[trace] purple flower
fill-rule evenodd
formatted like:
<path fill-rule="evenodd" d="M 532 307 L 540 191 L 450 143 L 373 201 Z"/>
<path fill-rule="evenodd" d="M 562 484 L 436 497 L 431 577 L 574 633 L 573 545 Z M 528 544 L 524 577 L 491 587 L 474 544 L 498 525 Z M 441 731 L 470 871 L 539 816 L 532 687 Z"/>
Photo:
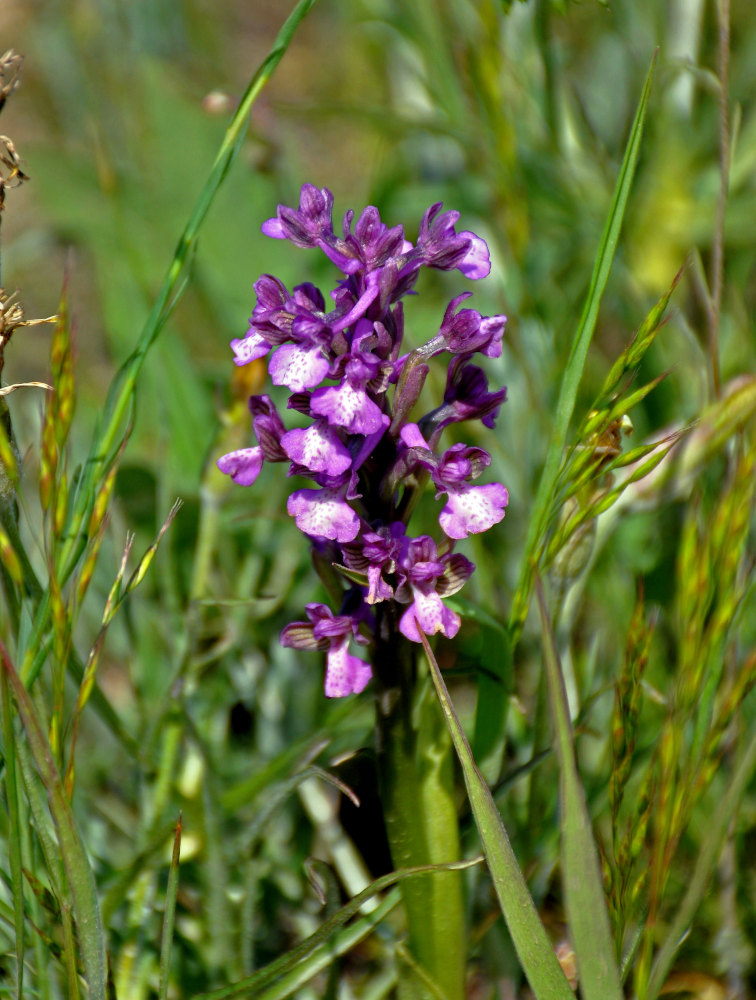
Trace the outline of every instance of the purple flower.
<path fill-rule="evenodd" d="M 289 239 L 297 246 L 304 248 L 318 246 L 320 242 L 333 237 L 332 217 L 333 195 L 327 188 L 319 189 L 310 184 L 303 184 L 300 195 L 299 211 L 279 204 L 277 208 L 277 216 L 266 221 L 262 226 L 262 231 L 265 235 L 279 239 Z"/>
<path fill-rule="evenodd" d="M 461 622 L 459 616 L 444 605 L 441 598 L 455 592 L 462 586 L 474 570 L 473 564 L 461 556 L 448 554 L 439 560 L 435 543 L 429 536 L 422 536 L 409 541 L 401 558 L 398 569 L 404 581 L 396 592 L 396 599 L 404 603 L 410 602 L 399 623 L 399 631 L 413 642 L 422 642 L 420 632 L 433 635 L 440 631 L 446 638 L 452 638 L 458 632 Z"/>
<path fill-rule="evenodd" d="M 425 266 L 446 270 L 457 268 L 467 277 L 474 280 L 486 277 L 490 272 L 490 261 L 488 249 L 485 241 L 470 232 L 465 231 L 457 234 L 454 227 L 459 217 L 459 212 L 449 211 L 438 215 L 443 203 L 436 203 L 427 210 L 421 222 L 418 238 L 417 249 Z"/>
<path fill-rule="evenodd" d="M 502 484 L 495 483 L 478 486 L 467 485 L 469 480 L 478 477 L 491 460 L 489 454 L 482 449 L 456 444 L 446 451 L 431 472 L 432 479 L 437 488 L 437 496 L 447 492 L 448 499 L 439 516 L 440 526 L 449 538 L 461 539 L 472 533 L 481 533 L 503 519 L 508 501 L 508 492 Z"/>
<path fill-rule="evenodd" d="M 439 412 L 447 411 L 440 419 L 450 422 L 456 422 L 479 418 L 486 427 L 493 428 L 501 406 L 506 399 L 506 387 L 494 392 L 489 392 L 486 374 L 481 368 L 457 357 L 453 359 L 449 367 L 446 389 L 444 395 L 444 405 Z"/>
<path fill-rule="evenodd" d="M 496 358 L 501 352 L 506 319 L 462 306 L 471 294 L 466 291 L 452 300 L 436 333 L 421 347 L 406 353 L 402 297 L 412 292 L 423 267 L 458 271 L 473 280 L 490 272 L 488 247 L 475 233 L 455 230 L 460 214 L 432 204 L 421 220 L 416 246 L 406 240 L 402 226 L 387 227 L 374 205 L 344 215 L 342 236 L 332 230 L 333 196 L 328 189 L 304 184 L 297 209 L 279 205 L 276 216 L 263 224 L 263 233 L 301 247 L 318 248 L 342 272 L 328 298 L 310 283 L 297 284 L 291 293 L 275 276 L 264 275 L 255 283 L 256 300 L 246 335 L 231 343 L 238 366 L 270 354 L 267 368 L 274 384 L 289 389 L 288 408 L 297 412 L 305 425 L 287 430 L 269 396 L 254 396 L 249 400 L 257 446 L 234 451 L 218 460 L 219 467 L 240 483 L 253 484 L 264 461 L 290 462 L 289 473 L 314 480 L 314 487 L 294 490 L 286 507 L 312 546 L 314 565 L 331 593 L 342 594 L 341 614 L 335 615 L 322 604 L 309 604 L 306 620 L 284 628 L 282 643 L 296 648 L 327 650 L 326 694 L 336 697 L 363 690 L 371 668 L 349 652 L 349 642 L 373 631 L 376 647 L 391 640 L 385 629 L 396 628 L 397 607 L 374 618 L 372 608 L 384 601 L 403 606 L 398 628 L 407 639 L 419 643 L 423 634 L 455 636 L 461 619 L 443 601 L 463 586 L 475 567 L 454 549 L 452 540 L 485 530 L 503 519 L 509 493 L 501 483 L 474 484 L 492 459 L 484 449 L 457 444 L 437 454 L 440 435 L 448 424 L 475 419 L 492 428 L 507 390 L 489 391 L 485 372 L 469 362 L 475 352 Z M 409 537 L 406 526 L 429 477 L 444 501 L 438 523 L 445 536 L 441 555 L 431 536 Z M 443 403 L 414 424 L 407 422 L 425 390 L 430 358 L 447 351 L 450 356 Z"/>
<path fill-rule="evenodd" d="M 285 627 L 280 638 L 282 645 L 299 649 L 327 650 L 327 663 L 325 683 L 325 693 L 327 697 L 343 697 L 363 690 L 372 676 L 370 665 L 350 654 L 348 648 L 350 639 L 354 638 L 363 645 L 366 641 L 358 632 L 358 623 L 354 617 L 347 615 L 334 616 L 328 607 L 322 604 L 312 603 L 305 606 L 309 622 L 297 622 Z"/>
<path fill-rule="evenodd" d="M 449 538 L 462 539 L 473 533 L 481 533 L 502 520 L 508 501 L 508 490 L 498 483 L 475 486 L 469 485 L 469 480 L 477 478 L 490 463 L 490 455 L 482 449 L 456 443 L 439 458 L 433 453 L 416 424 L 406 424 L 400 433 L 407 450 L 400 456 L 398 468 L 410 470 L 418 465 L 428 470 L 437 490 L 437 497 L 448 493 L 447 502 L 439 516 L 440 526 Z"/>
<path fill-rule="evenodd" d="M 247 486 L 253 484 L 261 471 L 263 461 L 278 462 L 287 460 L 287 456 L 281 449 L 280 442 L 284 428 L 275 406 L 267 395 L 249 397 L 249 408 L 253 415 L 253 427 L 260 445 L 236 450 L 222 456 L 218 459 L 216 464 L 221 471 L 231 476 L 237 484 Z"/>
<path fill-rule="evenodd" d="M 389 526 L 380 526 L 374 531 L 363 533 L 361 550 L 356 554 L 351 550 L 344 550 L 346 566 L 366 572 L 368 582 L 367 603 L 372 605 L 392 598 L 394 593 L 392 586 L 385 579 L 383 573 L 394 574 L 397 568 L 397 563 L 407 545 L 405 524 L 393 521 Z"/>
<path fill-rule="evenodd" d="M 471 293 L 464 292 L 451 301 L 445 312 L 439 332 L 420 351 L 423 358 L 427 359 L 445 350 L 458 355 L 469 355 L 477 351 L 489 357 L 499 357 L 502 349 L 501 344 L 507 316 L 482 317 L 476 310 L 464 309 L 455 312 L 459 303 L 470 297 Z"/>

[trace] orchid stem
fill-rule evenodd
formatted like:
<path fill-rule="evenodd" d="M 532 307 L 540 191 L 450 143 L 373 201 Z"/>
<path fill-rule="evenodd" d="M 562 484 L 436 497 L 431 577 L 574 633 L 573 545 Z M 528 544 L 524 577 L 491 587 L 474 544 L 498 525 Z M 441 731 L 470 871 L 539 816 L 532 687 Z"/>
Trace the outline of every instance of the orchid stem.
<path fill-rule="evenodd" d="M 460 857 L 458 822 L 454 793 L 451 741 L 425 671 L 419 674 L 414 647 L 391 626 L 389 608 L 379 627 L 373 665 L 376 682 L 376 717 L 381 795 L 394 868 L 455 861 Z M 438 989 L 434 990 L 409 962 L 400 967 L 400 1000 L 424 1000 L 441 996 L 451 1000 L 464 998 L 466 935 L 461 874 L 455 871 L 433 874 L 403 883 L 402 892 L 406 914 L 409 953 Z"/>

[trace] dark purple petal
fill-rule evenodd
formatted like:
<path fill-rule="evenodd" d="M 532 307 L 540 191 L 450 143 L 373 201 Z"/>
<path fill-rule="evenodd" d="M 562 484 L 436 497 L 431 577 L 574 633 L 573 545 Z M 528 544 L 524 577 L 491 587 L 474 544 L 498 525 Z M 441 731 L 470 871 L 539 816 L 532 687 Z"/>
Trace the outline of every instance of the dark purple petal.
<path fill-rule="evenodd" d="M 436 587 L 437 593 L 443 598 L 457 593 L 464 585 L 475 570 L 474 564 L 460 553 L 453 553 L 444 559 L 445 567 L 443 575 L 437 580 Z"/>

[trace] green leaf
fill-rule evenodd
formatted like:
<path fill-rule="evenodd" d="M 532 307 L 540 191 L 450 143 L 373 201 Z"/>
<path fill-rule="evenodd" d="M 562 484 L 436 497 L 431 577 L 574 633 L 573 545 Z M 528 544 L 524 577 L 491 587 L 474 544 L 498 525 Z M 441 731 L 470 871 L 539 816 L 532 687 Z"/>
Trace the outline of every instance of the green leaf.
<path fill-rule="evenodd" d="M 623 996 L 618 969 L 614 960 L 614 949 L 598 856 L 584 794 L 576 763 L 572 728 L 564 683 L 554 636 L 547 610 L 540 578 L 536 576 L 536 592 L 539 606 L 547 683 L 556 737 L 555 748 L 560 771 L 561 865 L 570 939 L 576 952 L 582 1000 L 622 1000 Z"/>
<path fill-rule="evenodd" d="M 85 978 L 89 987 L 89 1000 L 106 1000 L 106 966 L 104 936 L 95 881 L 81 838 L 43 727 L 27 691 L 15 670 L 4 645 L 0 641 L 0 658 L 14 695 L 34 763 L 47 793 L 50 809 L 56 829 L 59 849 L 67 879 L 78 933 L 78 939 Z"/>
<path fill-rule="evenodd" d="M 537 553 L 544 533 L 548 529 L 547 518 L 565 446 L 569 424 L 574 408 L 579 384 L 598 315 L 598 310 L 611 268 L 638 158 L 655 62 L 655 54 L 646 78 L 640 101 L 628 141 L 594 268 L 584 308 L 574 337 L 562 380 L 550 442 L 531 515 L 523 560 L 509 624 L 512 637 L 516 641 L 527 614 Z"/>
<path fill-rule="evenodd" d="M 462 768 L 470 802 L 501 908 L 521 964 L 537 1000 L 574 1000 L 574 995 L 555 954 L 518 865 L 491 793 L 476 764 L 466 737 L 452 705 L 442 676 L 426 638 L 421 634 L 430 672 Z"/>

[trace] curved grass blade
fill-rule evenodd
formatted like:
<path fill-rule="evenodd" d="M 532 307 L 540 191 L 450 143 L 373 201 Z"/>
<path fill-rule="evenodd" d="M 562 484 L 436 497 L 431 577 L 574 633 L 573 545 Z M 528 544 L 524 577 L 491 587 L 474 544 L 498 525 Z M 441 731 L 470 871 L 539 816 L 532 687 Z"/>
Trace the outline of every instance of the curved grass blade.
<path fill-rule="evenodd" d="M 62 780 L 55 763 L 49 743 L 29 695 L 14 668 L 4 644 L 0 641 L 0 656 L 2 667 L 10 683 L 26 735 L 32 757 L 48 796 L 49 805 L 57 833 L 59 848 L 68 883 L 78 935 L 79 946 L 90 1000 L 106 1000 L 106 964 L 104 936 L 95 881 L 69 802 L 63 791 Z"/>
<path fill-rule="evenodd" d="M 238 997 L 254 996 L 258 1000 L 271 1000 L 275 997 L 285 997 L 311 978 L 337 956 L 342 955 L 364 938 L 400 903 L 401 897 L 398 890 L 390 892 L 377 908 L 344 930 L 343 925 L 358 914 L 363 905 L 378 893 L 405 879 L 434 872 L 463 870 L 479 863 L 481 858 L 471 860 L 401 869 L 377 879 L 354 897 L 301 944 L 249 977 L 233 985 L 196 996 L 193 1000 L 231 1000 Z M 266 993 L 259 992 L 269 987 Z"/>
<path fill-rule="evenodd" d="M 625 151 L 582 314 L 574 337 L 562 380 L 550 442 L 530 520 L 521 569 L 509 623 L 513 644 L 517 641 L 528 610 L 536 555 L 544 531 L 548 527 L 545 523 L 565 446 L 567 435 L 586 358 L 595 327 L 599 308 L 614 256 L 638 158 L 656 57 L 655 53 L 645 81 L 639 104 Z"/>
<path fill-rule="evenodd" d="M 614 946 L 603 888 L 598 856 L 584 794 L 576 764 L 572 729 L 562 673 L 540 578 L 536 575 L 535 586 L 540 612 L 546 676 L 556 738 L 555 749 L 560 772 L 561 864 L 569 933 L 577 958 L 582 1000 L 622 1000 L 623 996 L 618 969 L 614 960 Z"/>
<path fill-rule="evenodd" d="M 742 800 L 743 795 L 756 770 L 756 726 L 751 731 L 747 747 L 733 774 L 725 794 L 711 814 L 709 827 L 701 846 L 687 891 L 668 929 L 666 936 L 654 962 L 645 996 L 647 1000 L 656 1000 L 662 989 L 676 953 L 684 939 L 686 931 L 694 919 L 718 862 L 733 818 Z"/>
<path fill-rule="evenodd" d="M 159 1000 L 166 1000 L 168 992 L 176 903 L 178 888 L 179 864 L 182 827 L 182 817 L 179 813 L 175 834 L 166 895 L 162 934 L 159 981 Z"/>
<path fill-rule="evenodd" d="M 468 742 L 451 702 L 444 682 L 426 637 L 420 632 L 430 672 L 463 772 L 469 798 L 499 902 L 520 962 L 537 1000 L 574 1000 L 574 995 L 559 963 L 516 860 L 493 798 L 475 762 Z"/>

